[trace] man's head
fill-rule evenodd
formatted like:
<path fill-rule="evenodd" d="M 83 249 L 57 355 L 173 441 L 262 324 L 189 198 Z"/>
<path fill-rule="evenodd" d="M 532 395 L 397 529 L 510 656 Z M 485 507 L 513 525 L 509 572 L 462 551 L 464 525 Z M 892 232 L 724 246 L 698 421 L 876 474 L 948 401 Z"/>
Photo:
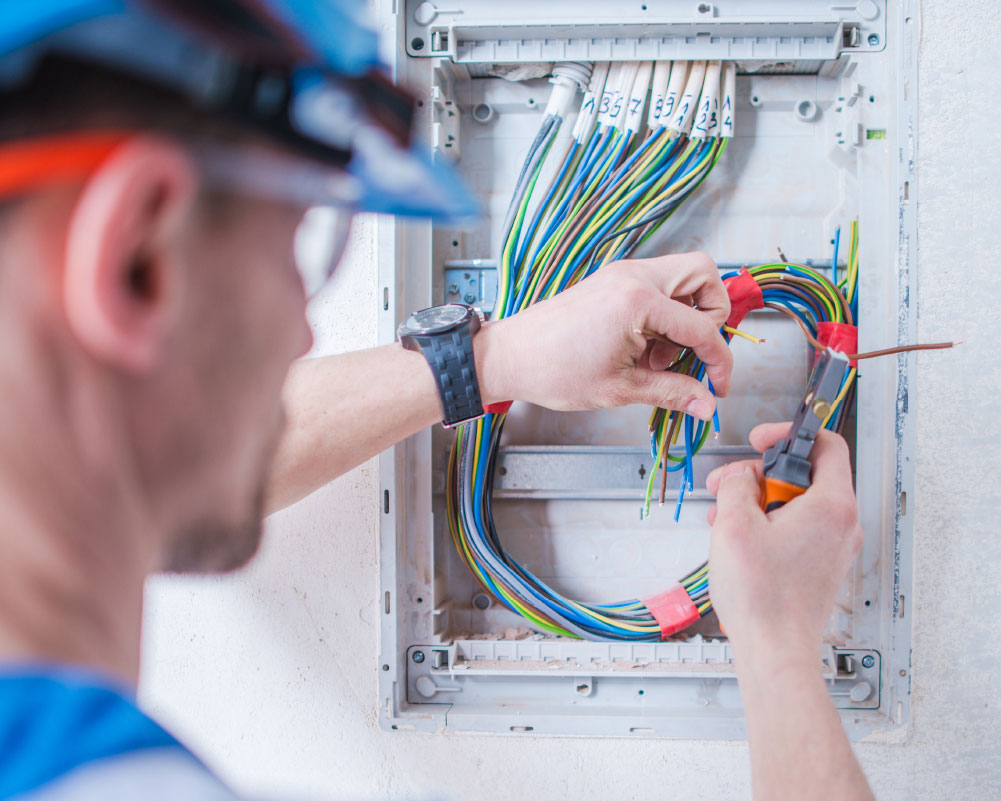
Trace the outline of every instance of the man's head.
<path fill-rule="evenodd" d="M 293 252 L 298 225 L 311 205 L 366 210 L 455 219 L 469 216 L 476 208 L 448 171 L 410 149 L 411 99 L 391 86 L 378 70 L 375 34 L 359 22 L 362 0 L 252 0 L 38 0 L 0 8 L 0 290 L 0 394 L 0 495 L 79 511 L 74 543 L 106 541 L 118 529 L 119 546 L 152 569 L 225 570 L 243 563 L 256 550 L 267 467 L 283 423 L 279 396 L 289 363 L 309 349 L 304 288 Z M 312 277 L 325 278 L 339 249 L 315 247 L 328 255 Z M 320 226 L 326 232 L 346 236 L 344 226 Z"/>
<path fill-rule="evenodd" d="M 293 257 L 294 236 L 305 206 L 242 195 L 207 185 L 192 141 L 207 140 L 253 156 L 263 146 L 190 121 L 182 138 L 167 123 L 145 130 L 134 120 L 134 134 L 125 127 L 138 108 L 122 106 L 114 127 L 123 139 L 91 172 L 35 187 L 7 200 L 2 212 L 0 247 L 0 323 L 9 357 L 17 342 L 25 349 L 0 368 L 0 380 L 25 405 L 8 404 L 4 422 L 12 445 L 29 447 L 16 436 L 39 427 L 58 430 L 63 441 L 45 458 L 113 483 L 134 480 L 143 508 L 137 511 L 155 535 L 156 566 L 171 569 L 228 569 L 243 563 L 256 549 L 266 469 L 281 426 L 280 391 L 289 363 L 309 349 L 310 337 L 304 314 L 305 295 Z M 80 149 L 88 137 L 69 133 L 46 141 Z M 97 105 L 85 123 L 115 110 Z M 79 91 L 97 100 L 86 80 Z"/>

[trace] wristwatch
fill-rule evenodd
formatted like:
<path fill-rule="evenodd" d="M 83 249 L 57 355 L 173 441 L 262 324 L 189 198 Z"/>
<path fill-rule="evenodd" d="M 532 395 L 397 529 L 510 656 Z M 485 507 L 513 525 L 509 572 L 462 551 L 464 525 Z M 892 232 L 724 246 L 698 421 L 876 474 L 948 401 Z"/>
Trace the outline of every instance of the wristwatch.
<path fill-rule="evenodd" d="M 447 428 L 485 415 L 475 369 L 472 338 L 481 326 L 481 317 L 474 308 L 461 304 L 446 304 L 415 312 L 400 324 L 396 334 L 405 349 L 422 352 L 431 367 L 439 393 L 443 412 L 443 425 Z"/>

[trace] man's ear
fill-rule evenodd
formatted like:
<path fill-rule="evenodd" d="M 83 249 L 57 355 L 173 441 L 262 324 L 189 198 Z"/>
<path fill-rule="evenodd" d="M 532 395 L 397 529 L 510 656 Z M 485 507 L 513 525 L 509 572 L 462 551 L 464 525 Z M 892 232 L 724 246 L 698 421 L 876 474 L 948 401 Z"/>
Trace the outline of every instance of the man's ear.
<path fill-rule="evenodd" d="M 128 372 L 144 372 L 156 364 L 167 334 L 171 312 L 183 275 L 176 260 L 182 249 L 175 244 L 196 195 L 197 171 L 192 158 L 179 146 L 155 136 L 139 135 L 123 144 L 87 181 L 70 217 L 63 268 L 63 301 L 69 326 L 82 346 L 97 359 Z"/>

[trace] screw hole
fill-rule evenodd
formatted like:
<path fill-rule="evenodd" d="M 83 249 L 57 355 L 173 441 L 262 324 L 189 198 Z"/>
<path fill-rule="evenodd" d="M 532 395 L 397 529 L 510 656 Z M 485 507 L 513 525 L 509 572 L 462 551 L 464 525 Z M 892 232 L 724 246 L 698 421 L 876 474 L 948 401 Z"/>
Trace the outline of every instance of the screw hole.
<path fill-rule="evenodd" d="M 479 103 L 472 107 L 471 114 L 475 121 L 484 124 L 490 121 L 494 115 L 494 111 L 493 107 L 486 103 Z"/>
<path fill-rule="evenodd" d="M 638 691 L 638 695 L 644 695 L 645 693 L 646 692 L 642 689 L 641 689 L 639 690 Z"/>
<path fill-rule="evenodd" d="M 421 597 L 417 597 L 415 601 L 419 604 L 423 603 L 423 598 Z"/>
<path fill-rule="evenodd" d="M 645 4 L 641 6 L 641 10 L 646 11 L 647 9 L 647 4 L 646 6 Z"/>
<path fill-rule="evenodd" d="M 418 51 L 422 50 L 424 48 L 425 44 L 424 40 L 419 37 L 415 37 L 411 42 L 411 46 L 413 50 Z"/>
<path fill-rule="evenodd" d="M 801 100 L 796 107 L 796 114 L 799 119 L 806 122 L 815 119 L 818 113 L 818 106 L 811 100 Z"/>
<path fill-rule="evenodd" d="M 424 103 L 423 99 L 418 99 L 416 103 L 417 108 L 422 108 L 424 107 Z"/>
<path fill-rule="evenodd" d="M 382 670 L 385 671 L 389 671 L 389 665 L 387 664 L 383 664 L 382 666 Z"/>
<path fill-rule="evenodd" d="M 458 247 L 458 243 L 459 244 L 457 240 L 453 240 L 452 242 L 452 246 L 454 247 Z"/>
<path fill-rule="evenodd" d="M 875 97 L 874 96 L 870 96 L 869 98 L 869 102 L 872 103 L 876 102 L 875 101 Z"/>
<path fill-rule="evenodd" d="M 867 607 L 871 606 L 871 601 L 867 600 L 863 604 Z"/>
<path fill-rule="evenodd" d="M 499 466 L 497 471 L 499 475 L 503 476 L 507 475 L 507 470 L 505 466 L 501 465 L 502 466 Z"/>
<path fill-rule="evenodd" d="M 702 14 L 706 14 L 710 13 L 712 9 L 712 5 L 708 3 L 700 3 L 697 8 L 698 13 Z"/>

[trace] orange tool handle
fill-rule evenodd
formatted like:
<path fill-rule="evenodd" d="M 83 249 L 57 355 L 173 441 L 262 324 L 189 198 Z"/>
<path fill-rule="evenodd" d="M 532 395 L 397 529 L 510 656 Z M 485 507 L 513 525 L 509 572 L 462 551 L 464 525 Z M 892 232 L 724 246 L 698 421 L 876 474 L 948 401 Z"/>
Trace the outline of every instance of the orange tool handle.
<path fill-rule="evenodd" d="M 805 492 L 807 488 L 783 481 L 764 476 L 761 483 L 761 506 L 766 513 L 779 508 L 789 501 Z"/>

